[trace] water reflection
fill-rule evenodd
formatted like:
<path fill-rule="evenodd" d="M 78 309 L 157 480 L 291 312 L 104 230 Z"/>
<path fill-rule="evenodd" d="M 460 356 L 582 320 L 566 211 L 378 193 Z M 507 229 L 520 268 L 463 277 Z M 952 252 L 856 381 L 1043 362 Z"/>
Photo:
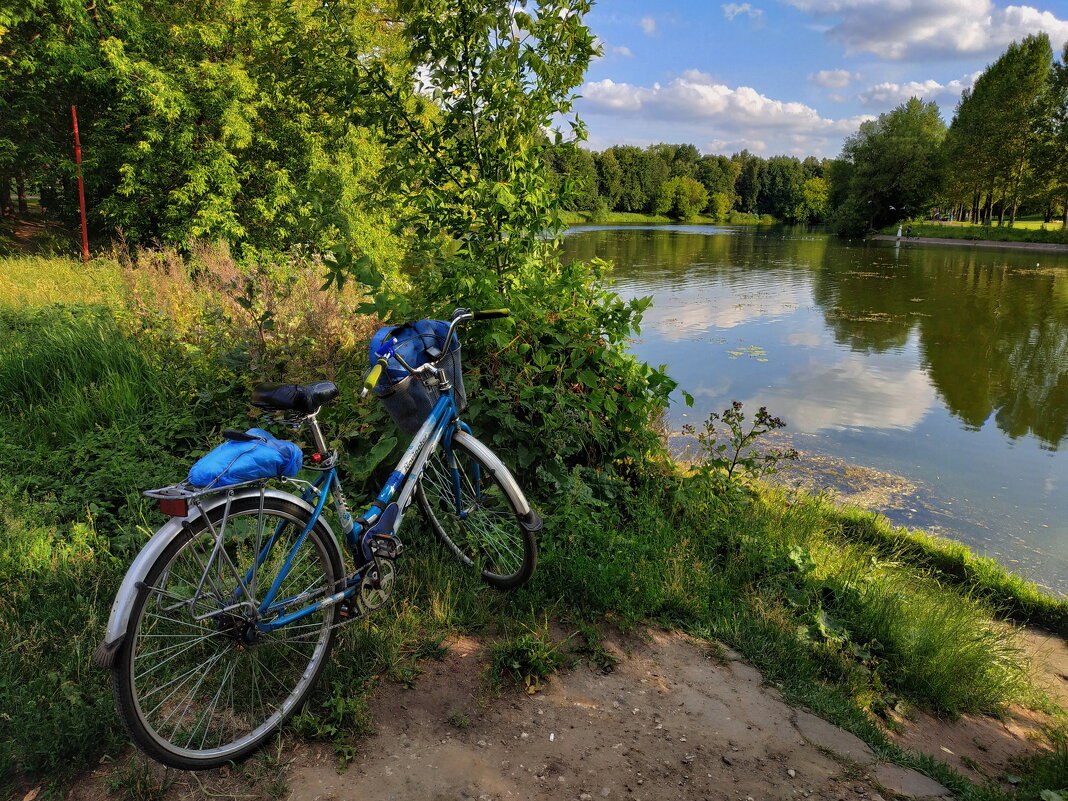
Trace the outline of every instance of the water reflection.
<path fill-rule="evenodd" d="M 731 230 L 697 226 L 674 228 L 586 229 L 566 241 L 566 253 L 577 258 L 601 257 L 613 261 L 632 294 L 652 293 L 660 299 L 646 315 L 646 325 L 667 342 L 701 339 L 714 344 L 735 329 L 756 323 L 785 322 L 793 329 L 779 340 L 789 348 L 825 348 L 827 332 L 848 351 L 871 356 L 906 350 L 911 340 L 918 348 L 919 362 L 899 376 L 880 368 L 864 382 L 865 361 L 842 361 L 790 368 L 791 389 L 777 389 L 778 396 L 791 399 L 794 417 L 811 421 L 824 418 L 803 386 L 828 391 L 854 382 L 854 392 L 836 391 L 835 404 L 865 410 L 844 424 L 899 428 L 920 408 L 929 409 L 932 386 L 950 413 L 969 429 L 980 429 L 990 420 L 1011 439 L 1033 434 L 1048 448 L 1056 449 L 1068 431 L 1068 259 L 1043 253 L 1038 267 L 1033 254 L 946 248 L 848 246 L 824 236 L 783 229 Z M 798 313 L 814 305 L 822 311 L 823 330 L 805 330 Z"/>
<path fill-rule="evenodd" d="M 654 296 L 634 351 L 648 362 L 668 365 L 670 374 L 697 399 L 692 410 L 680 404 L 670 412 L 673 425 L 699 420 L 737 398 L 750 407 L 764 405 L 787 421 L 801 449 L 905 477 L 917 490 L 898 507 L 881 507 L 895 522 L 946 531 L 1053 588 L 1068 589 L 1068 448 L 1058 449 L 1068 435 L 1068 256 L 948 247 L 870 246 L 787 229 L 625 228 L 580 231 L 565 238 L 565 256 L 614 260 L 618 290 L 626 296 Z"/>
<path fill-rule="evenodd" d="M 771 409 L 788 410 L 791 431 L 813 433 L 828 429 L 860 428 L 913 430 L 937 404 L 936 392 L 925 371 L 893 359 L 873 364 L 861 357 L 851 354 L 831 363 L 816 358 L 793 364 L 783 382 L 744 401 L 749 406 L 767 405 Z"/>
<path fill-rule="evenodd" d="M 840 262 L 824 266 L 816 272 L 812 293 L 837 341 L 858 352 L 877 353 L 903 347 L 914 331 L 918 332 L 922 363 L 947 408 L 968 427 L 980 429 L 992 416 L 997 427 L 1011 438 L 1034 434 L 1048 448 L 1056 448 L 1068 431 L 1068 281 L 1062 267 L 1015 267 L 1025 257 L 982 254 L 965 251 L 958 255 L 910 249 L 899 264 L 889 265 L 876 261 L 865 269 L 841 269 Z"/>

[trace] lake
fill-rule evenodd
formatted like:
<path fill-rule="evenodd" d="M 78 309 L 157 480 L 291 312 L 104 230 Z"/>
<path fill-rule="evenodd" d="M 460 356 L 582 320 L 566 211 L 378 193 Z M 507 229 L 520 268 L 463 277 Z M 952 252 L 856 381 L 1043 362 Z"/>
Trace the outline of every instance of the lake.
<path fill-rule="evenodd" d="M 674 432 L 739 399 L 751 414 L 761 405 L 787 422 L 791 443 L 838 485 L 846 476 L 882 486 L 867 503 L 899 524 L 936 531 L 959 540 L 1046 587 L 1068 593 L 1068 295 L 1068 255 L 963 247 L 841 241 L 825 234 L 784 227 L 732 228 L 709 226 L 583 226 L 570 229 L 563 242 L 565 258 L 603 258 L 614 262 L 616 291 L 625 297 L 652 296 L 634 352 L 649 364 L 667 364 L 669 374 L 696 399 L 692 409 L 676 399 L 668 418 Z"/>

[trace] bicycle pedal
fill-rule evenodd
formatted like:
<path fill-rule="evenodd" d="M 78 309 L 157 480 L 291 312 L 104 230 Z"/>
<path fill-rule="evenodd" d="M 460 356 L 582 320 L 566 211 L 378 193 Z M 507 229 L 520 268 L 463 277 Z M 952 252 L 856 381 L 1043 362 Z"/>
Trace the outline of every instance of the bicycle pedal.
<path fill-rule="evenodd" d="M 394 536 L 379 536 L 372 539 L 371 546 L 372 553 L 380 557 L 391 559 L 395 559 L 404 552 L 406 548 L 402 542 Z"/>
<path fill-rule="evenodd" d="M 355 599 L 349 599 L 341 602 L 338 606 L 339 612 L 339 616 L 343 622 L 353 620 L 357 620 L 365 615 L 360 609 Z"/>

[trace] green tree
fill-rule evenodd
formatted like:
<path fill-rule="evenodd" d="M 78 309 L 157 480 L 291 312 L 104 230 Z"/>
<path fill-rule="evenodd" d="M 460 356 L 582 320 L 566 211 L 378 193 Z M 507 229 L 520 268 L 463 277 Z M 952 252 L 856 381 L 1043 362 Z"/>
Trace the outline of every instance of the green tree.
<path fill-rule="evenodd" d="M 656 214 L 666 214 L 677 220 L 687 220 L 692 218 L 705 208 L 709 199 L 708 192 L 701 183 L 692 178 L 681 176 L 666 180 L 661 186 L 656 199 L 655 210 Z"/>
<path fill-rule="evenodd" d="M 607 150 L 602 153 L 596 155 L 595 160 L 598 176 L 598 191 L 606 206 L 610 210 L 618 210 L 623 191 L 623 178 L 622 169 L 612 150 Z"/>
<path fill-rule="evenodd" d="M 571 114 L 573 98 L 596 44 L 582 20 L 590 4 L 584 0 L 546 0 L 529 11 L 504 0 L 415 0 L 400 7 L 406 46 L 402 72 L 394 73 L 369 60 L 359 85 L 362 103 L 372 111 L 390 145 L 382 189 L 407 197 L 407 222 L 424 244 L 413 290 L 401 296 L 388 281 L 373 288 L 382 314 L 448 314 L 454 306 L 511 307 L 518 323 L 470 328 L 465 341 L 465 358 L 477 366 L 478 393 L 472 393 L 484 434 L 522 470 L 539 461 L 543 472 L 584 464 L 609 467 L 631 464 L 654 442 L 647 432 L 649 415 L 665 403 L 673 383 L 663 373 L 636 362 L 623 347 L 649 301 L 619 299 L 601 283 L 602 266 L 581 262 L 559 263 L 560 197 L 554 193 L 542 159 L 545 128 Z M 575 120 L 571 129 L 581 136 L 583 126 Z"/>
<path fill-rule="evenodd" d="M 823 177 L 811 177 L 804 181 L 800 189 L 798 202 L 792 211 L 790 217 L 795 221 L 801 223 L 815 223 L 822 222 L 827 212 L 830 189 L 828 182 Z"/>
<path fill-rule="evenodd" d="M 545 158 L 551 173 L 554 188 L 561 194 L 564 208 L 570 210 L 582 210 L 586 211 L 594 209 L 599 199 L 597 167 L 592 153 L 571 142 L 545 148 Z"/>
<path fill-rule="evenodd" d="M 1060 61 L 1052 63 L 1046 87 L 1038 99 L 1040 110 L 1036 117 L 1030 160 L 1035 174 L 1036 193 L 1044 197 L 1050 205 L 1058 205 L 1062 214 L 1062 228 L 1068 228 L 1068 44 L 1066 44 Z"/>
<path fill-rule="evenodd" d="M 647 170 L 649 157 L 646 152 L 636 146 L 615 146 L 607 149 L 606 154 L 612 154 L 620 169 L 620 194 L 616 206 L 618 210 L 628 212 L 643 212 L 647 210 L 655 196 L 649 194 L 650 175 Z"/>
<path fill-rule="evenodd" d="M 369 0 L 341 0 L 328 6 L 265 0 L 252 4 L 216 4 L 179 0 L 103 0 L 91 5 L 20 0 L 32 13 L 8 16 L 0 44 L 0 57 L 6 64 L 4 103 L 19 112 L 0 121 L 0 141 L 15 142 L 16 158 L 31 166 L 53 213 L 71 217 L 77 207 L 71 183 L 70 105 L 78 105 L 90 223 L 95 231 L 108 236 L 121 227 L 129 240 L 183 242 L 192 237 L 220 237 L 258 247 L 308 246 L 322 249 L 338 241 L 385 264 L 397 262 L 400 251 L 390 233 L 394 217 L 391 207 L 363 202 L 381 162 L 381 145 L 368 136 L 364 119 L 339 89 L 370 53 L 386 59 L 397 43 L 396 33 L 380 21 L 388 9 Z"/>
<path fill-rule="evenodd" d="M 765 161 L 762 166 L 762 190 L 758 196 L 757 208 L 760 212 L 769 214 L 781 220 L 796 221 L 794 211 L 802 205 L 802 186 L 806 177 L 805 172 L 800 161 L 794 157 L 776 156 Z"/>
<path fill-rule="evenodd" d="M 734 205 L 736 201 L 736 184 L 741 171 L 741 164 L 737 161 L 733 160 L 721 155 L 704 156 L 698 163 L 696 170 L 696 177 L 706 189 L 711 197 L 722 195 L 728 199 L 728 208 L 723 212 L 724 216 Z"/>
<path fill-rule="evenodd" d="M 912 98 L 904 104 L 872 121 L 862 123 L 857 133 L 847 139 L 843 147 L 842 157 L 851 167 L 847 196 L 836 216 L 836 226 L 840 233 L 851 235 L 927 212 L 940 193 L 944 174 L 942 144 L 946 130 L 935 103 Z"/>
<path fill-rule="evenodd" d="M 733 207 L 734 201 L 733 196 L 724 192 L 716 192 L 709 195 L 707 207 L 707 212 L 715 221 L 720 222 L 726 221 Z"/>
<path fill-rule="evenodd" d="M 999 221 L 1004 222 L 1005 211 L 1009 211 L 1009 225 L 1013 224 L 1021 199 L 1021 189 L 1026 181 L 1042 116 L 1042 95 L 1050 73 L 1052 54 L 1048 36 L 1042 32 L 1011 44 L 1002 55 L 979 76 L 971 90 L 963 94 L 947 139 L 946 154 L 956 177 L 950 185 L 959 194 L 971 187 L 973 209 L 978 213 L 980 191 L 986 195 L 981 215 L 987 224 L 992 220 L 995 201 L 1000 200 Z"/>
<path fill-rule="evenodd" d="M 739 163 L 739 174 L 736 186 L 737 201 L 739 210 L 751 213 L 756 213 L 758 206 L 758 199 L 763 188 L 761 165 L 761 160 L 744 150 L 739 154 L 734 155 L 731 160 Z"/>

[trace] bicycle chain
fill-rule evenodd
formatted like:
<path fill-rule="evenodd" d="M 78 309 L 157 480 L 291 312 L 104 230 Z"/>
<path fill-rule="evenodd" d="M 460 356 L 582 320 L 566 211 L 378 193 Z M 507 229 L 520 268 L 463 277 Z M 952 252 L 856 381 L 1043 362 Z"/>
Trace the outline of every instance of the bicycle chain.
<path fill-rule="evenodd" d="M 328 627 L 333 630 L 359 620 L 363 620 L 386 604 L 392 592 L 392 585 L 387 593 L 387 597 L 379 604 L 372 608 L 368 608 L 363 604 L 361 596 L 364 583 L 368 580 L 369 570 L 361 579 L 361 586 L 354 595 L 355 603 L 344 601 L 339 603 L 344 605 L 343 610 L 349 610 L 342 620 Z M 383 555 L 377 555 L 376 562 L 380 560 L 384 562 L 388 561 L 393 572 L 393 581 L 396 581 L 396 568 L 394 558 Z M 271 639 L 263 641 L 267 643 L 308 642 L 306 638 L 291 638 L 281 639 Z"/>

